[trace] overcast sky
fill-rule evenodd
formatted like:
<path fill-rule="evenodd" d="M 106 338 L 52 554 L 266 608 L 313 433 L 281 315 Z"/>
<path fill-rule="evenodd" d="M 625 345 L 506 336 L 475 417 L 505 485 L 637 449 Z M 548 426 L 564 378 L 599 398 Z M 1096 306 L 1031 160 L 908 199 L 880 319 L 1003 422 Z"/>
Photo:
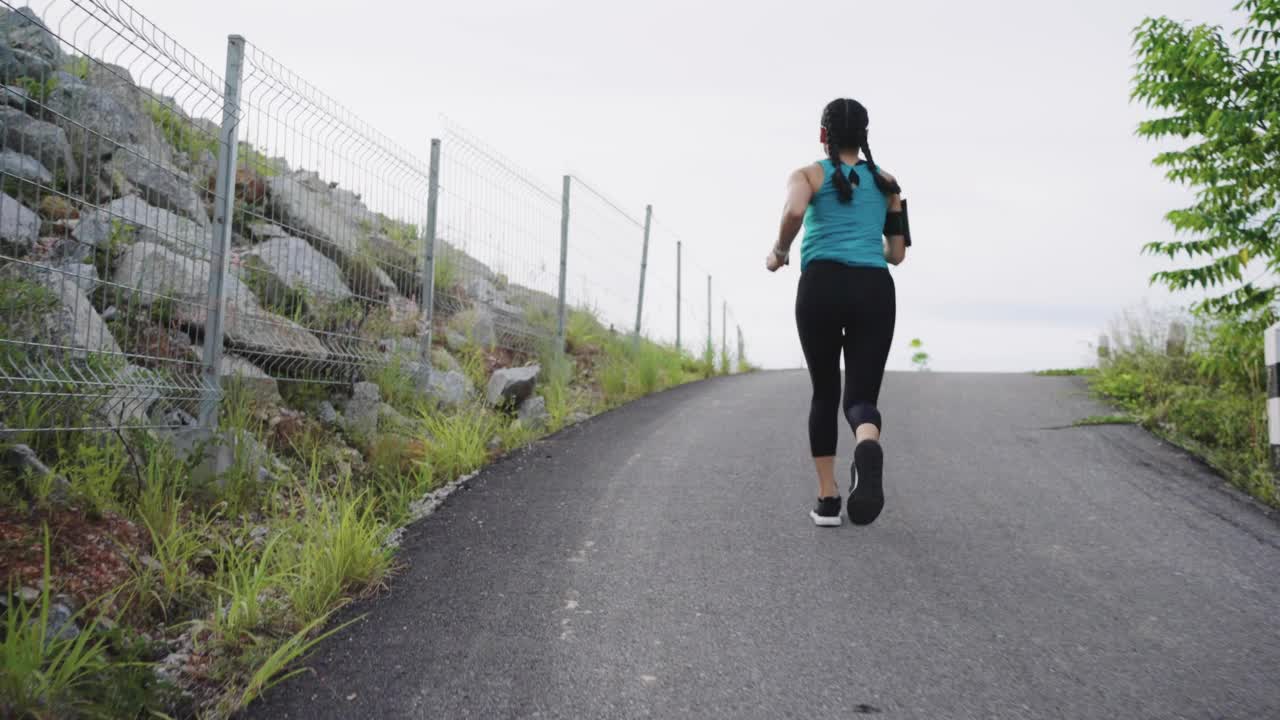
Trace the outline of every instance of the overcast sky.
<path fill-rule="evenodd" d="M 915 246 L 896 274 L 899 316 L 891 369 L 909 366 L 909 339 L 921 337 L 936 370 L 1021 370 L 1082 364 L 1090 359 L 1089 345 L 1118 313 L 1146 302 L 1161 308 L 1189 301 L 1148 286 L 1148 277 L 1167 263 L 1138 253 L 1143 243 L 1172 236 L 1162 213 L 1191 199 L 1149 164 L 1157 149 L 1132 134 L 1146 110 L 1130 103 L 1132 28 L 1150 13 L 1235 26 L 1234 0 L 1083 0 L 1079 2 L 802 2 L 779 3 L 569 0 L 489 0 L 485 2 L 278 0 L 221 0 L 216 6 L 185 0 L 134 0 L 135 7 L 219 71 L 228 33 L 241 34 L 402 144 L 424 155 L 444 113 L 517 162 L 553 191 L 566 171 L 580 174 L 639 217 L 650 202 L 659 221 L 683 238 L 697 265 L 715 275 L 747 337 L 748 355 L 768 368 L 803 365 L 792 314 L 797 268 L 767 275 L 762 262 L 775 237 L 787 173 L 822 156 L 816 132 L 822 106 L 837 96 L 853 96 L 870 108 L 872 149 L 878 162 L 898 177 L 911 203 Z M 705 296 L 705 279 L 687 280 L 687 294 Z"/>

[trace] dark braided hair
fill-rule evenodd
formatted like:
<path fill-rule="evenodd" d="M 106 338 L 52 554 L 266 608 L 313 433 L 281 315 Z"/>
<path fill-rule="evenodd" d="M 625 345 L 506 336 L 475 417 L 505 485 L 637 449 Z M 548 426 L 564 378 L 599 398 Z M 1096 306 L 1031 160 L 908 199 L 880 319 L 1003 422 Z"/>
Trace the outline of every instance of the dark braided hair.
<path fill-rule="evenodd" d="M 857 101 L 849 99 L 837 99 L 828 104 L 822 114 L 821 126 L 826 130 L 828 155 L 834 169 L 832 180 L 842 204 L 852 202 L 854 186 L 859 184 L 858 176 L 852 168 L 847 175 L 842 168 L 840 153 L 841 149 L 859 149 L 864 154 L 877 187 L 884 195 L 901 192 L 898 184 L 882 175 L 874 162 L 868 142 L 868 129 L 869 119 L 867 109 Z"/>

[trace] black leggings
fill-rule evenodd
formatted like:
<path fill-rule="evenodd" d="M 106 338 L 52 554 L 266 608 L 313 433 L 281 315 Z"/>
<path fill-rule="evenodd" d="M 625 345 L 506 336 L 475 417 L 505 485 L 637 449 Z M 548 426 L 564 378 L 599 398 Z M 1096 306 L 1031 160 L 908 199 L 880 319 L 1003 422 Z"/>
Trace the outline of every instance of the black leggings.
<path fill-rule="evenodd" d="M 836 455 L 841 390 L 840 355 L 843 350 L 845 362 L 844 413 L 852 429 L 869 422 L 881 427 L 881 419 L 877 404 L 885 367 L 895 328 L 896 303 L 894 282 L 888 270 L 883 268 L 855 267 L 827 261 L 813 261 L 801 275 L 796 304 L 796 320 L 813 387 L 809 424 L 810 445 L 814 458 Z"/>

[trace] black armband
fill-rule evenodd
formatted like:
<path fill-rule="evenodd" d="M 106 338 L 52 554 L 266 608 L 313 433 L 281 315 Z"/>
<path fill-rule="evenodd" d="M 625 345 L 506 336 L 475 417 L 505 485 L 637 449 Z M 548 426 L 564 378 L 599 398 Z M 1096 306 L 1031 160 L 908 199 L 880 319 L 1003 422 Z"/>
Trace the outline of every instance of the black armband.
<path fill-rule="evenodd" d="M 901 210 L 888 212 L 884 223 L 883 234 L 890 237 L 899 235 L 904 236 L 905 246 L 910 247 L 912 242 L 910 234 L 907 210 L 907 202 L 904 198 L 901 202 Z"/>

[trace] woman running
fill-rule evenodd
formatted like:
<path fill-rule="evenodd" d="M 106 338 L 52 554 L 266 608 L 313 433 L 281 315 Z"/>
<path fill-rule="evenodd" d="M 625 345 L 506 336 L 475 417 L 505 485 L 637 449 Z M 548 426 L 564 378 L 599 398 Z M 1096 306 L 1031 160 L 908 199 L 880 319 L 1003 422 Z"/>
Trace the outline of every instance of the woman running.
<path fill-rule="evenodd" d="M 900 189 L 894 178 L 876 166 L 868 142 L 868 112 L 861 104 L 848 98 L 832 101 L 822 113 L 820 138 L 828 158 L 791 173 L 778 241 L 766 262 L 771 273 L 788 264 L 789 250 L 803 224 L 805 232 L 801 250 L 801 272 L 795 309 L 798 332 L 811 378 L 813 392 L 809 420 L 809 437 L 819 482 L 818 501 L 810 516 L 817 526 L 840 526 L 841 499 L 834 475 L 840 407 L 854 432 L 856 444 L 847 509 L 850 521 L 857 525 L 871 524 L 883 510 L 883 454 L 879 441 L 882 423 L 877 403 L 895 324 L 895 285 L 886 265 L 902 263 L 908 243 L 903 233 Z M 843 351 L 845 367 L 843 405 L 841 401 L 840 356 Z"/>

